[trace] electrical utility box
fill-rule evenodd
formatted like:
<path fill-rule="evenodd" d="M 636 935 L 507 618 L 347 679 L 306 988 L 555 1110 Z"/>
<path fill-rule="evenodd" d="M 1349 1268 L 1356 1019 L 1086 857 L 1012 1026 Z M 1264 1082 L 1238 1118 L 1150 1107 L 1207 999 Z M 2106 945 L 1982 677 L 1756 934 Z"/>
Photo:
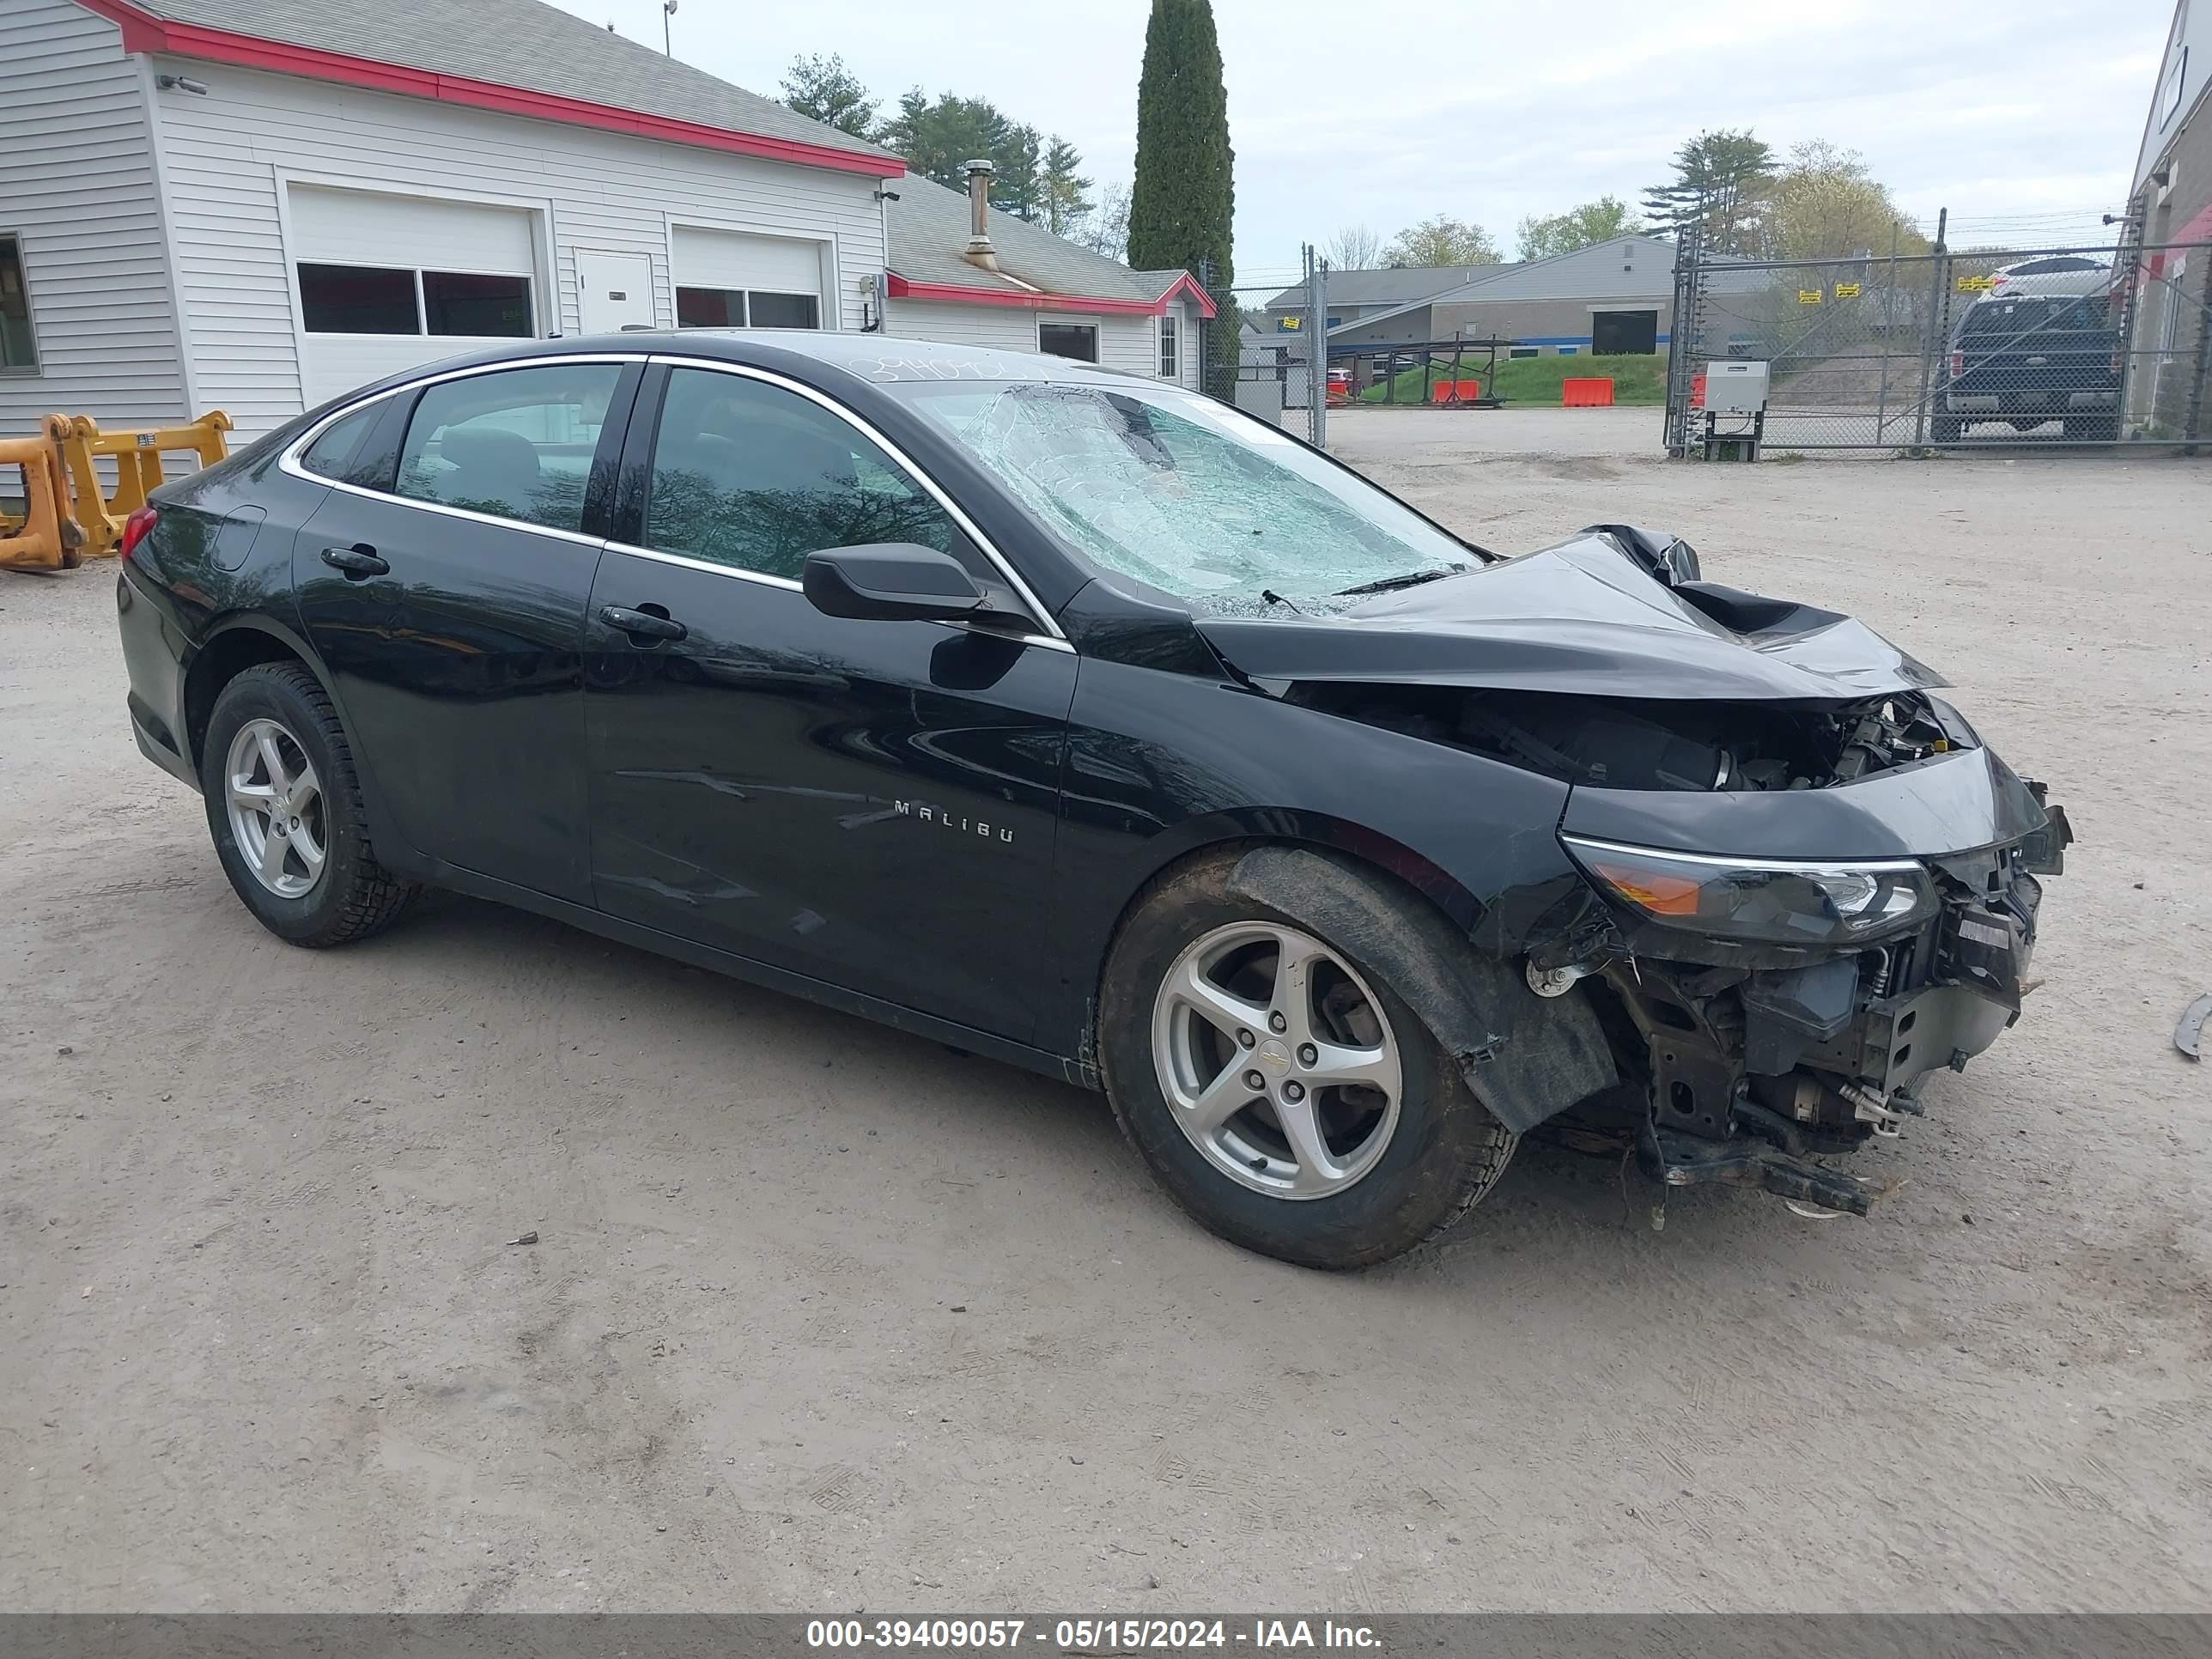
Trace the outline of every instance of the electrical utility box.
<path fill-rule="evenodd" d="M 1762 414 L 1768 402 L 1770 364 L 1765 362 L 1711 361 L 1706 364 L 1705 410 L 1710 414 L 1750 415 Z"/>

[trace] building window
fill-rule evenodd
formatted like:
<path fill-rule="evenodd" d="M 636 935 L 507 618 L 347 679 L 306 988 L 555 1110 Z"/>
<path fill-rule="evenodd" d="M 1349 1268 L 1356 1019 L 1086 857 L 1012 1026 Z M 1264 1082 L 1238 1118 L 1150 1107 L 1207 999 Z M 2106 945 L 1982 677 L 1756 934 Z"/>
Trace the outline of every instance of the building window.
<path fill-rule="evenodd" d="M 753 290 L 748 294 L 748 311 L 750 326 L 757 328 L 812 329 L 819 328 L 819 299 L 812 294 L 776 293 Z"/>
<path fill-rule="evenodd" d="M 1098 362 L 1098 325 L 1041 321 L 1038 326 L 1038 344 L 1041 352 L 1091 363 Z"/>
<path fill-rule="evenodd" d="M 428 335 L 505 337 L 528 337 L 533 333 L 529 279 L 522 276 L 425 271 L 420 276 Z"/>
<path fill-rule="evenodd" d="M 527 276 L 303 263 L 297 267 L 304 326 L 307 333 L 483 337 L 531 337 L 535 332 L 531 279 Z"/>
<path fill-rule="evenodd" d="M 36 374 L 39 370 L 20 237 L 0 234 L 0 373 Z"/>
<path fill-rule="evenodd" d="M 1577 345 L 1561 345 L 1556 348 L 1557 355 L 1564 356 L 1579 355 L 1580 348 Z"/>
<path fill-rule="evenodd" d="M 1162 314 L 1159 319 L 1159 356 L 1158 373 L 1162 379 L 1174 380 L 1179 378 L 1178 330 L 1176 315 L 1171 311 Z"/>
<path fill-rule="evenodd" d="M 741 328 L 745 326 L 745 295 L 742 290 L 686 287 L 678 287 L 676 293 L 678 329 L 702 328 Z"/>
<path fill-rule="evenodd" d="M 817 295 L 710 288 L 678 287 L 676 294 L 678 328 L 769 328 L 811 330 L 820 328 L 819 301 Z"/>
<path fill-rule="evenodd" d="M 1533 359 L 1540 356 L 1540 347 L 1516 345 L 1509 348 L 1508 355 L 1510 359 Z"/>

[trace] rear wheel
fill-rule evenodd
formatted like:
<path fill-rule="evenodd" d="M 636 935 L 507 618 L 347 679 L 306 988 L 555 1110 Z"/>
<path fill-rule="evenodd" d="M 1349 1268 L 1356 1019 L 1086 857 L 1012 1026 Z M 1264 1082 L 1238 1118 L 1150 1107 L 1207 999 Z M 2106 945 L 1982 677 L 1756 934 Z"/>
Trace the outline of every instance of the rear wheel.
<path fill-rule="evenodd" d="M 1466 1214 L 1504 1171 L 1516 1139 L 1472 1097 L 1452 1062 L 1413 1012 L 1351 951 L 1288 910 L 1227 891 L 1233 860 L 1203 861 L 1164 878 L 1142 901 L 1116 941 L 1103 978 L 1100 1009 L 1101 1050 L 1108 1094 L 1123 1129 L 1172 1196 L 1202 1224 L 1234 1243 L 1300 1265 L 1342 1270 L 1376 1263 L 1416 1245 Z"/>
<path fill-rule="evenodd" d="M 2118 422 L 2116 415 L 2069 416 L 2063 422 L 2063 437 L 2069 442 L 2104 443 L 2117 441 L 2118 437 Z"/>
<path fill-rule="evenodd" d="M 1961 416 L 1936 416 L 1930 419 L 1930 441 L 1936 445 L 1955 444 L 1960 441 L 1966 424 Z"/>
<path fill-rule="evenodd" d="M 203 750 L 201 780 L 211 836 L 227 875 L 241 901 L 269 930 L 292 943 L 315 948 L 343 943 L 376 933 L 397 917 L 416 890 L 385 871 L 374 856 L 349 747 L 330 698 L 311 672 L 298 663 L 269 663 L 249 668 L 228 684 L 215 702 Z"/>

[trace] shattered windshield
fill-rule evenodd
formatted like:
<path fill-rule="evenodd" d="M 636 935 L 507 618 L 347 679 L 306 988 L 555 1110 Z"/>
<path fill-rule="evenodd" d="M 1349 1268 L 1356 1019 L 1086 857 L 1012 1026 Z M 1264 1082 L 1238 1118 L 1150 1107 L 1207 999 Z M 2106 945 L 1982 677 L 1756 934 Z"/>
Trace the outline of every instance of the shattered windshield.
<path fill-rule="evenodd" d="M 1344 590 L 1480 566 L 1481 557 L 1383 493 L 1256 420 L 1198 395 L 1142 383 L 905 383 L 889 388 L 956 440 L 1058 533 L 1099 567 L 1152 586 L 1209 612 L 1342 608 Z"/>

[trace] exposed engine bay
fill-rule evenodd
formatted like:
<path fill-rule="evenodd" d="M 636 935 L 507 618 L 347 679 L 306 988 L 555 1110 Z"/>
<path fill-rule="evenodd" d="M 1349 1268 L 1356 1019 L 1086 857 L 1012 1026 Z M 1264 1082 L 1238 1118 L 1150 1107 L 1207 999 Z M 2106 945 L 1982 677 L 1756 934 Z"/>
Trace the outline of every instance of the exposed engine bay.
<path fill-rule="evenodd" d="M 1658 703 L 1634 700 L 1452 687 L 1376 686 L 1323 682 L 1295 684 L 1286 699 L 1367 724 L 1468 749 L 1570 783 L 1607 788 L 1700 791 L 1822 788 L 1951 750 L 1957 742 L 1922 695 L 1905 693 L 1830 708 L 1800 709 L 1761 703 Z"/>
<path fill-rule="evenodd" d="M 2020 1016 L 2045 875 L 2059 873 L 2071 829 L 2039 786 L 2018 779 L 1934 690 L 1942 680 L 1850 617 L 1704 582 L 1687 545 L 1629 526 L 1606 525 L 1465 584 L 1442 581 L 1369 601 L 1344 619 L 1391 630 L 1390 652 L 1335 641 L 1325 623 L 1259 635 L 1249 624 L 1217 623 L 1210 638 L 1270 694 L 1336 717 L 1459 750 L 1570 786 L 1558 840 L 1579 874 L 1511 915 L 1497 905 L 1477 933 L 1480 946 L 1516 954 L 1537 998 L 1583 997 L 1597 1016 L 1621 1084 L 1572 1106 L 1561 1122 L 1626 1135 L 1654 1175 L 1672 1186 L 1715 1181 L 1763 1187 L 1809 1213 L 1869 1212 L 1870 1186 L 1822 1158 L 1897 1135 L 1922 1109 L 1927 1073 L 1963 1067 Z M 1553 613 L 1540 631 L 1526 629 L 1495 596 L 1510 568 Z"/>

